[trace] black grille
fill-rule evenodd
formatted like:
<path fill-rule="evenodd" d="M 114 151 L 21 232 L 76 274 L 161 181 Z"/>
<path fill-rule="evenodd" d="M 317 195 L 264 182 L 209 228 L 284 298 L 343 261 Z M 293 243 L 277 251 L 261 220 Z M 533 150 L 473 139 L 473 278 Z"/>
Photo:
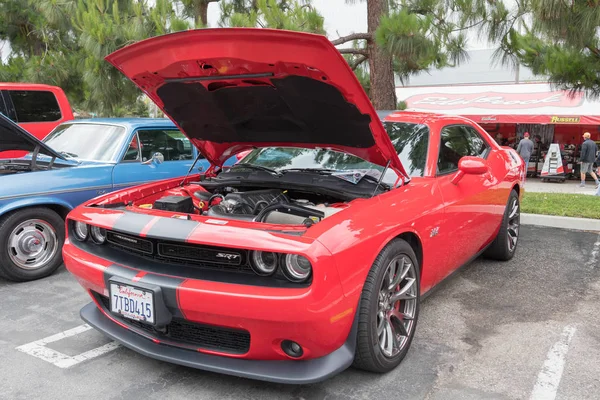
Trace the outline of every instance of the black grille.
<path fill-rule="evenodd" d="M 151 241 L 137 237 L 123 234 L 111 231 L 107 231 L 107 242 L 126 248 L 148 254 L 153 254 L 153 245 Z"/>
<path fill-rule="evenodd" d="M 153 326 L 111 314 L 125 324 L 147 332 L 156 338 L 174 342 L 174 345 L 180 344 L 196 346 L 204 349 L 236 354 L 244 354 L 249 350 L 250 344 L 250 335 L 248 331 L 227 328 L 191 322 L 183 319 L 175 318 L 166 326 L 164 332 L 156 330 Z M 96 294 L 106 309 L 110 311 L 109 299 L 103 295 Z"/>
<path fill-rule="evenodd" d="M 183 244 L 148 238 L 142 238 L 128 235 L 113 231 L 107 231 L 107 242 L 116 249 L 162 262 L 171 263 L 206 269 L 236 271 L 240 272 L 253 273 L 248 261 L 247 250 L 202 245 L 188 244 Z"/>
<path fill-rule="evenodd" d="M 242 262 L 242 253 L 230 250 L 217 250 L 201 246 L 195 246 L 166 243 L 158 243 L 158 254 L 164 257 L 190 260 L 232 265 L 240 265 Z"/>

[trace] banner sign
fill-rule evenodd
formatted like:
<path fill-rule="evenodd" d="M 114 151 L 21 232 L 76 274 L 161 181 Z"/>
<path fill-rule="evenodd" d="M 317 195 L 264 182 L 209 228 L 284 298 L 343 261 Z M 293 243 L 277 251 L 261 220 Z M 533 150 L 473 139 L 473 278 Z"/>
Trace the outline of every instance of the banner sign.
<path fill-rule="evenodd" d="M 419 94 L 408 97 L 405 101 L 409 108 L 439 110 L 448 110 L 466 108 L 497 109 L 507 110 L 514 109 L 519 109 L 525 106 L 528 108 L 535 108 L 552 106 L 561 107 L 579 107 L 585 99 L 581 93 L 571 97 L 568 92 L 548 92 L 519 93 L 480 92 L 467 94 L 443 93 Z"/>
<path fill-rule="evenodd" d="M 569 117 L 557 116 L 552 116 L 550 122 L 550 123 L 555 124 L 577 124 L 580 122 L 581 118 L 582 117 L 576 116 Z"/>

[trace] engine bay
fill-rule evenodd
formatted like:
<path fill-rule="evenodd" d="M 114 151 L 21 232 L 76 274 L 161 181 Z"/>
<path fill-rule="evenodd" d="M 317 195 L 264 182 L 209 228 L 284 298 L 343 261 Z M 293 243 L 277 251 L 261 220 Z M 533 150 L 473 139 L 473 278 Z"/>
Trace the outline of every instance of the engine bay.
<path fill-rule="evenodd" d="M 331 196 L 294 190 L 280 189 L 269 189 L 246 187 L 233 187 L 229 186 L 208 190 L 200 185 L 189 184 L 151 195 L 134 202 L 133 206 L 148 209 L 153 209 L 185 214 L 192 214 L 225 219 L 230 219 L 273 224 L 298 225 L 310 226 L 346 208 L 348 204 Z"/>

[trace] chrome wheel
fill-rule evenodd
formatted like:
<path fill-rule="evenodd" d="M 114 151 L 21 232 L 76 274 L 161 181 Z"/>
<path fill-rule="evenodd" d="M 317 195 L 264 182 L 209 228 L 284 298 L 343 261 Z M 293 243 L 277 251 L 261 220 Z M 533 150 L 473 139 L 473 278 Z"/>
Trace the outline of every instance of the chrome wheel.
<path fill-rule="evenodd" d="M 56 231 L 50 224 L 45 221 L 37 219 L 30 219 L 19 224 L 11 233 L 8 239 L 8 253 L 11 261 L 18 267 L 22 269 L 29 270 L 38 269 L 45 266 L 56 254 L 58 250 L 58 243 Z"/>
<path fill-rule="evenodd" d="M 518 199 L 514 198 L 510 206 L 509 212 L 507 232 L 508 240 L 507 239 L 508 250 L 512 253 L 515 249 L 517 244 L 519 232 L 520 222 L 520 212 Z"/>
<path fill-rule="evenodd" d="M 401 255 L 394 258 L 388 265 L 384 273 L 382 284 L 379 290 L 377 316 L 377 334 L 380 348 L 385 357 L 394 357 L 404 349 L 414 328 L 415 314 L 417 307 L 417 282 L 415 266 L 407 255 Z"/>

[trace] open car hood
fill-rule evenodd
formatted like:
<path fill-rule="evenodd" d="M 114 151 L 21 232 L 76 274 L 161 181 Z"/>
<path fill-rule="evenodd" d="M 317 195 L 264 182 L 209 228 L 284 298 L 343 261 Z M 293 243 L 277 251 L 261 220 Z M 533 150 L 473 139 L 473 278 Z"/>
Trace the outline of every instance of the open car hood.
<path fill-rule="evenodd" d="M 328 148 L 352 154 L 379 165 L 387 164 L 400 173 L 406 175 L 394 148 L 372 104 L 345 60 L 325 36 L 280 30 L 248 28 L 217 28 L 185 31 L 151 38 L 123 48 L 105 58 L 130 79 L 156 103 L 190 139 L 210 162 L 219 166 L 235 153 L 255 147 L 283 146 L 314 148 Z"/>
<path fill-rule="evenodd" d="M 64 159 L 64 157 L 8 118 L 0 113 L 0 152 L 7 151 L 24 150 L 22 151 L 34 152 L 36 148 L 38 148 L 38 152 L 49 156 Z"/>

